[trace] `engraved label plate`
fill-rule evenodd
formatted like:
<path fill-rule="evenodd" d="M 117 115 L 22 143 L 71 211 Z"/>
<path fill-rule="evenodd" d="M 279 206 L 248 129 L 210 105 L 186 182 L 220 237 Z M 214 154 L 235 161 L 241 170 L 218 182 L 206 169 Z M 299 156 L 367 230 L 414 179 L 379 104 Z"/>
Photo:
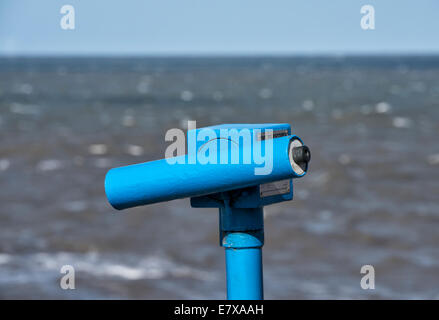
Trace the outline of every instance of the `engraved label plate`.
<path fill-rule="evenodd" d="M 277 138 L 285 136 L 289 135 L 288 134 L 288 130 L 284 129 L 286 130 L 272 130 L 273 138 Z M 265 132 L 261 132 L 260 134 L 259 132 L 257 137 L 259 141 L 266 140 L 266 136 Z M 267 134 L 267 138 L 268 137 L 271 135 Z"/>
<path fill-rule="evenodd" d="M 260 196 L 263 197 L 271 196 L 276 195 L 289 193 L 290 191 L 290 179 L 286 179 L 288 180 L 282 180 L 269 183 L 263 184 L 260 185 Z"/>

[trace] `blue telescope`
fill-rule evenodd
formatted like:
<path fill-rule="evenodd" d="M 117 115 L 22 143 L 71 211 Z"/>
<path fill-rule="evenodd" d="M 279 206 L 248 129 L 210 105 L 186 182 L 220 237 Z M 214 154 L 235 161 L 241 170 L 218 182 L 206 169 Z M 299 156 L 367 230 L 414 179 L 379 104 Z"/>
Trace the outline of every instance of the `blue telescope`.
<path fill-rule="evenodd" d="M 118 210 L 182 198 L 191 197 L 191 206 L 195 208 L 219 208 L 219 225 L 220 245 L 226 248 L 227 299 L 245 299 L 252 300 L 263 299 L 262 262 L 262 248 L 264 241 L 263 218 L 263 206 L 293 199 L 292 179 L 304 176 L 307 172 L 310 159 L 310 152 L 299 137 L 291 134 L 290 124 L 227 124 L 197 129 L 189 130 L 187 134 L 187 154 L 149 162 L 114 168 L 107 173 L 105 181 L 105 189 L 108 200 L 113 207 Z"/>

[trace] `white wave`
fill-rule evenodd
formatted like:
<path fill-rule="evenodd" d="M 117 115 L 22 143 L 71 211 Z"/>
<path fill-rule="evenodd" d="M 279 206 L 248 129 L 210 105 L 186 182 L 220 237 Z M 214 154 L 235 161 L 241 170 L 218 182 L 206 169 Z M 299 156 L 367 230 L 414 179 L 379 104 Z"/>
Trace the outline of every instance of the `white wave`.
<path fill-rule="evenodd" d="M 181 100 L 185 101 L 186 102 L 192 101 L 194 96 L 194 95 L 191 91 L 187 90 L 185 90 L 181 92 L 180 96 Z"/>
<path fill-rule="evenodd" d="M 13 113 L 24 115 L 36 115 L 40 114 L 40 110 L 38 106 L 34 105 L 26 104 L 12 103 L 10 107 L 10 111 Z"/>
<path fill-rule="evenodd" d="M 64 265 L 73 265 L 77 274 L 88 273 L 98 277 L 116 277 L 128 280 L 146 280 L 163 279 L 168 277 L 183 278 L 189 278 L 198 280 L 207 281 L 215 279 L 212 273 L 175 262 L 168 258 L 154 255 L 142 259 L 131 263 L 121 263 L 124 259 L 119 256 L 107 256 L 92 252 L 85 254 L 80 254 L 63 252 L 55 253 L 43 253 L 32 254 L 29 260 L 33 262 L 33 266 L 39 266 L 41 269 L 57 271 L 54 275 L 58 275 L 60 268 Z"/>
<path fill-rule="evenodd" d="M 142 146 L 134 145 L 127 145 L 126 150 L 126 151 L 129 155 L 136 156 L 140 156 L 144 154 L 144 148 Z"/>
<path fill-rule="evenodd" d="M 259 92 L 259 97 L 263 99 L 268 99 L 272 97 L 273 93 L 271 89 L 269 88 L 262 88 Z"/>
<path fill-rule="evenodd" d="M 16 86 L 16 92 L 28 95 L 32 93 L 33 91 L 33 86 L 31 84 L 25 83 L 23 83 Z"/>
<path fill-rule="evenodd" d="M 62 167 L 62 163 L 60 160 L 54 159 L 47 159 L 40 161 L 37 165 L 37 170 L 42 171 L 51 171 L 59 169 Z"/>
<path fill-rule="evenodd" d="M 0 253 L 0 265 L 9 263 L 12 259 L 11 255 L 2 253 Z"/>
<path fill-rule="evenodd" d="M 431 165 L 438 165 L 439 163 L 439 154 L 433 154 L 427 157 L 428 164 L 429 163 Z"/>
<path fill-rule="evenodd" d="M 403 117 L 395 117 L 392 122 L 394 127 L 399 128 L 407 128 L 411 127 L 412 123 L 411 119 Z"/>
<path fill-rule="evenodd" d="M 93 145 L 89 145 L 88 150 L 90 154 L 95 155 L 103 155 L 107 153 L 108 149 L 107 145 L 103 144 L 91 144 Z"/>
<path fill-rule="evenodd" d="M 389 103 L 385 102 L 380 102 L 376 104 L 375 109 L 376 112 L 379 113 L 383 114 L 384 113 L 389 113 L 391 110 L 391 105 Z"/>
<path fill-rule="evenodd" d="M 314 102 L 311 100 L 304 100 L 302 104 L 302 108 L 306 111 L 312 111 L 314 108 Z"/>
<path fill-rule="evenodd" d="M 10 161 L 7 159 L 0 159 L 0 171 L 4 171 L 8 169 L 10 166 Z"/>

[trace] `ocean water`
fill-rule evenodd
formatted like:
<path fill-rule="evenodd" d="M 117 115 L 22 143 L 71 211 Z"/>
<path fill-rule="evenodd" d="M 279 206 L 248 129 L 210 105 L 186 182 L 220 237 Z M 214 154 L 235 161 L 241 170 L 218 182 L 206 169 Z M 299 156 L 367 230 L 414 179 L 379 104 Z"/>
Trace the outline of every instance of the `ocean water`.
<path fill-rule="evenodd" d="M 215 209 L 192 209 L 187 199 L 116 212 L 107 203 L 104 192 L 104 175 L 110 167 L 163 158 L 166 147 L 165 132 L 171 128 L 185 128 L 186 120 L 196 120 L 199 127 L 223 123 L 287 122 L 312 150 L 309 174 L 294 181 L 295 201 L 265 207 L 264 285 L 266 299 L 291 299 L 401 299 L 439 298 L 439 57 L 341 57 L 226 58 L 0 58 L 0 298 L 115 299 L 225 299 L 224 250 L 218 246 L 218 215 Z M 61 267 L 67 264 L 75 267 L 75 290 L 60 289 Z M 362 265 L 374 265 L 376 290 L 361 290 Z"/>

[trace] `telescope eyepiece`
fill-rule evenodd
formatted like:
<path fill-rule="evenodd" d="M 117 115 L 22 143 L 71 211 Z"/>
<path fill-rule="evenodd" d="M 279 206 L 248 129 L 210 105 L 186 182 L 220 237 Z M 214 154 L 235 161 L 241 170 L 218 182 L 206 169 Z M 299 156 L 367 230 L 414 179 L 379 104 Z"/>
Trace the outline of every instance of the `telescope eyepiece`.
<path fill-rule="evenodd" d="M 300 165 L 307 165 L 311 158 L 311 154 L 309 149 L 308 147 L 303 145 L 304 146 L 294 147 L 293 150 L 293 161 Z"/>

